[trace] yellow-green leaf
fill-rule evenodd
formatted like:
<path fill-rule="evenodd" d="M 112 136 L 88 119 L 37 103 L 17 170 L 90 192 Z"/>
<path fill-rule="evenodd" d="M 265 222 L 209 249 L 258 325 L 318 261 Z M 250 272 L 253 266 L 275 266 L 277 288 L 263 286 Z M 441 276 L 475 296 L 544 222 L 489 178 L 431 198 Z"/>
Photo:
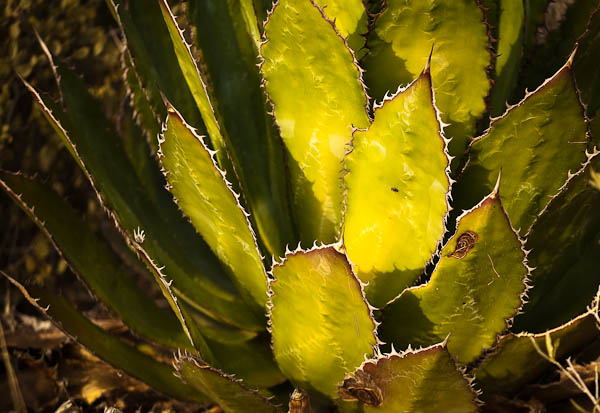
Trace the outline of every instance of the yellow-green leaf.
<path fill-rule="evenodd" d="M 416 351 L 394 352 L 365 362 L 352 376 L 347 378 L 338 391 L 343 401 L 339 403 L 343 406 L 356 405 L 354 412 L 375 413 L 431 413 L 448 412 L 465 413 L 478 411 L 476 401 L 477 395 L 471 386 L 468 379 L 458 370 L 455 362 L 447 350 L 444 343 Z"/>
<path fill-rule="evenodd" d="M 344 376 L 358 367 L 366 356 L 371 356 L 377 341 L 374 331 L 375 325 L 370 313 L 370 309 L 363 295 L 360 283 L 353 273 L 347 258 L 332 247 L 322 247 L 307 251 L 301 250 L 288 254 L 282 264 L 276 264 L 273 269 L 274 281 L 270 282 L 271 301 L 270 320 L 274 355 L 283 373 L 295 384 L 319 396 L 336 397 L 337 384 L 343 380 Z"/>
<path fill-rule="evenodd" d="M 449 162 L 446 152 L 446 146 L 433 102 L 433 93 L 428 69 L 406 89 L 402 90 L 375 110 L 375 119 L 367 131 L 356 131 L 353 136 L 352 149 L 345 158 L 345 167 L 348 172 L 344 179 L 346 189 L 346 210 L 344 218 L 344 242 L 348 256 L 355 266 L 359 279 L 369 283 L 365 290 L 370 303 L 380 308 L 412 284 L 423 271 L 426 264 L 432 257 L 444 232 L 444 218 L 449 209 L 447 199 L 450 186 L 447 170 Z"/>
<path fill-rule="evenodd" d="M 358 59 L 362 58 L 368 51 L 364 48 L 366 40 L 365 36 L 368 30 L 367 23 L 367 15 L 365 7 L 362 0 L 315 0 L 315 3 L 321 7 L 329 20 L 335 21 L 335 25 L 340 34 L 347 40 L 348 45 L 355 53 Z"/>
<path fill-rule="evenodd" d="M 342 214 L 342 160 L 346 149 L 345 145 L 351 140 L 352 127 L 368 127 L 368 119 L 366 111 L 367 99 L 361 80 L 361 73 L 351 52 L 330 22 L 322 15 L 322 11 L 309 0 L 281 0 L 276 5 L 265 27 L 266 42 L 262 45 L 261 52 L 263 58 L 262 69 L 266 89 L 273 104 L 275 117 L 288 153 L 294 209 L 296 213 L 301 239 L 305 246 L 312 245 L 314 240 L 330 243 L 335 241 L 339 234 Z"/>
<path fill-rule="evenodd" d="M 214 154 L 206 146 L 202 138 L 196 135 L 174 108 L 168 106 L 168 116 L 164 133 L 160 143 L 160 156 L 170 188 L 179 206 L 190 219 L 194 226 L 221 261 L 228 269 L 240 292 L 258 304 L 258 313 L 262 312 L 267 300 L 267 280 L 265 271 L 253 232 L 250 226 L 247 215 L 238 202 L 238 195 L 233 191 L 213 158 Z"/>
<path fill-rule="evenodd" d="M 431 52 L 431 71 L 437 105 L 442 113 L 442 121 L 452 124 L 446 131 L 448 137 L 452 137 L 449 150 L 452 155 L 462 155 L 470 138 L 475 134 L 475 123 L 486 110 L 484 99 L 488 93 L 490 86 L 486 70 L 492 60 L 488 48 L 489 41 L 483 13 L 475 0 L 387 0 L 387 8 L 376 20 L 374 30 L 370 33 L 369 42 L 370 53 L 364 60 L 366 72 L 365 79 L 368 87 L 377 99 L 381 99 L 387 91 L 394 91 L 400 84 L 406 84 L 416 77 L 425 65 Z"/>
<path fill-rule="evenodd" d="M 522 304 L 521 296 L 526 290 L 526 278 L 529 272 L 520 240 L 511 226 L 496 189 L 477 206 L 463 215 L 458 224 L 456 235 L 442 248 L 440 260 L 428 284 L 406 290 L 384 309 L 384 321 L 381 332 L 384 341 L 393 343 L 401 349 L 409 345 L 430 345 L 444 340 L 448 335 L 448 351 L 461 363 L 466 364 L 474 360 L 494 344 L 497 336 L 507 328 L 507 322 L 515 315 Z"/>

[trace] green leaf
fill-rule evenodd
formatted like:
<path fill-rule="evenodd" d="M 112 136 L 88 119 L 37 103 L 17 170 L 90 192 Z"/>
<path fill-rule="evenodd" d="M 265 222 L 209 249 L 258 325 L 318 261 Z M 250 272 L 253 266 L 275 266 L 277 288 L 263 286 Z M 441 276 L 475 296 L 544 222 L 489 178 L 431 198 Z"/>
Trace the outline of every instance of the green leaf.
<path fill-rule="evenodd" d="M 491 62 L 491 56 L 488 50 L 489 41 L 483 13 L 474 0 L 441 0 L 424 2 L 419 0 L 388 0 L 386 9 L 377 19 L 368 41 L 370 52 L 364 61 L 366 84 L 377 99 L 382 99 L 387 91 L 394 91 L 399 85 L 408 83 L 418 76 L 431 54 L 431 71 L 437 105 L 441 112 L 443 121 L 452 125 L 446 129 L 446 135 L 452 138 L 449 149 L 452 155 L 462 155 L 470 138 L 474 135 L 476 122 L 487 109 L 484 100 L 491 86 L 486 71 Z"/>
<path fill-rule="evenodd" d="M 187 354 L 183 355 L 180 354 L 175 361 L 175 366 L 177 370 L 177 375 L 181 378 L 184 383 L 200 392 L 209 396 L 211 400 L 227 413 L 238 413 L 255 412 L 257 413 L 268 412 L 276 413 L 277 409 L 264 396 L 260 395 L 257 391 L 246 388 L 241 381 L 235 379 L 210 366 L 200 359 Z"/>
<path fill-rule="evenodd" d="M 494 191 L 472 210 L 465 213 L 459 221 L 456 233 L 441 250 L 441 257 L 428 284 L 406 290 L 384 309 L 381 334 L 385 342 L 393 342 L 397 347 L 404 348 L 409 345 L 429 345 L 439 342 L 448 336 L 448 350 L 461 364 L 468 364 L 493 345 L 498 335 L 507 328 L 507 323 L 521 307 L 528 270 L 520 239 L 513 229 L 503 208 L 496 187 Z"/>
<path fill-rule="evenodd" d="M 493 119 L 489 130 L 471 143 L 469 160 L 457 183 L 454 197 L 458 210 L 469 208 L 492 189 L 500 170 L 503 177 L 500 189 L 506 210 L 514 227 L 526 234 L 538 215 L 565 182 L 570 171 L 576 171 L 586 159 L 585 149 L 588 143 L 587 127 L 574 85 L 569 61 L 561 70 L 517 105 L 510 108 L 502 117 Z"/>
<path fill-rule="evenodd" d="M 257 45 L 248 32 L 247 21 L 256 23 L 255 17 L 239 13 L 247 9 L 249 1 L 199 1 L 190 3 L 190 21 L 196 29 L 195 39 L 201 51 L 203 67 L 212 86 L 213 106 L 220 118 L 228 152 L 231 156 L 243 190 L 243 194 L 259 235 L 269 253 L 279 257 L 285 254 L 285 246 L 297 244 L 291 220 L 283 148 L 273 124 L 273 118 L 266 114 L 266 102 L 257 65 Z M 250 2 L 249 8 L 253 10 Z"/>
<path fill-rule="evenodd" d="M 355 52 L 357 59 L 361 59 L 369 51 L 364 47 L 366 42 L 365 36 L 368 31 L 366 10 L 362 0 L 315 0 L 315 3 L 321 7 L 326 17 L 330 20 L 335 22 L 335 26 L 340 34 L 345 38 L 349 47 Z"/>
<path fill-rule="evenodd" d="M 579 88 L 581 99 L 586 108 L 586 116 L 590 119 L 596 117 L 598 109 L 600 106 L 600 73 L 597 66 L 597 55 L 600 48 L 600 6 L 594 12 L 590 18 L 586 32 L 578 39 L 577 50 L 574 58 L 573 67 L 573 72 Z M 595 137 L 600 138 L 597 133 Z"/>
<path fill-rule="evenodd" d="M 559 360 L 597 339 L 599 335 L 597 321 L 593 314 L 588 312 L 546 333 L 534 334 L 525 333 L 515 334 L 509 334 L 500 338 L 494 353 L 490 354 L 474 371 L 477 385 L 483 390 L 484 395 L 497 393 L 511 395 L 521 390 L 526 384 L 530 383 L 539 377 L 553 365 L 543 358 L 536 350 L 531 341 L 533 339 L 544 352 L 546 337 L 550 337 L 556 352 L 555 357 Z"/>
<path fill-rule="evenodd" d="M 367 131 L 356 131 L 353 136 L 352 149 L 345 158 L 345 167 L 348 172 L 344 179 L 346 194 L 346 210 L 344 218 L 344 244 L 359 278 L 368 284 L 365 290 L 369 302 L 378 307 L 382 307 L 415 281 L 435 252 L 445 230 L 444 218 L 449 208 L 447 198 L 450 186 L 448 171 L 449 160 L 446 151 L 446 144 L 433 102 L 430 73 L 428 68 L 406 89 L 399 92 L 376 109 L 374 121 Z"/>
<path fill-rule="evenodd" d="M 505 112 L 509 97 L 513 91 L 517 83 L 520 66 L 523 50 L 523 42 L 525 15 L 524 4 L 523 0 L 500 0 L 497 52 L 498 56 L 495 64 L 496 77 L 491 96 L 491 116 L 498 116 Z"/>
<path fill-rule="evenodd" d="M 374 331 L 375 325 L 370 313 L 370 309 L 363 295 L 361 284 L 354 275 L 346 257 L 330 246 L 317 248 L 307 251 L 300 250 L 287 254 L 282 264 L 276 264 L 272 271 L 275 280 L 270 282 L 271 301 L 270 318 L 274 354 L 282 372 L 296 385 L 320 397 L 324 396 L 336 398 L 336 384 L 342 381 L 345 373 L 351 372 L 361 364 L 365 355 L 371 356 L 377 341 Z"/>
<path fill-rule="evenodd" d="M 175 371 L 172 366 L 159 362 L 109 334 L 91 322 L 68 303 L 63 297 L 51 293 L 46 290 L 34 287 L 30 288 L 33 296 L 29 294 L 23 286 L 3 272 L 0 271 L 23 295 L 37 310 L 48 316 L 62 330 L 70 337 L 84 346 L 91 352 L 117 368 L 141 380 L 163 394 L 183 400 L 205 403 L 211 400 L 195 388 L 184 384 L 173 375 Z"/>
<path fill-rule="evenodd" d="M 528 293 L 529 299 L 523 309 L 524 313 L 516 317 L 513 331 L 541 332 L 566 322 L 584 311 L 585 307 L 591 300 L 600 282 L 598 275 L 598 258 L 600 254 L 600 192 L 592 184 L 592 171 L 600 169 L 600 155 L 597 151 L 586 164 L 561 190 L 560 194 L 553 199 L 533 227 L 527 241 L 526 248 L 532 251 L 529 257 L 529 262 L 535 269 L 533 279 L 534 288 Z"/>
<path fill-rule="evenodd" d="M 351 52 L 333 26 L 323 15 L 321 10 L 310 1 L 281 0 L 275 6 L 265 27 L 265 34 L 268 40 L 262 45 L 261 53 L 264 60 L 261 66 L 267 92 L 273 104 L 275 117 L 288 153 L 293 203 L 302 242 L 305 246 L 312 245 L 314 240 L 329 243 L 337 241 L 341 223 L 343 192 L 341 183 L 342 167 L 341 162 L 345 152 L 345 146 L 351 139 L 352 127 L 367 127 L 369 122 L 366 111 L 367 99 L 361 80 L 361 73 Z"/>
<path fill-rule="evenodd" d="M 166 108 L 161 97 L 161 92 L 172 103 L 177 106 L 194 127 L 199 128 L 203 134 L 205 127 L 200 113 L 196 105 L 194 97 L 189 89 L 183 72 L 177 64 L 177 57 L 169 36 L 169 31 L 163 19 L 160 6 L 157 1 L 135 0 L 105 0 L 125 36 L 126 46 L 132 58 L 132 61 L 143 88 L 147 91 L 151 105 L 162 120 L 166 115 Z"/>
<path fill-rule="evenodd" d="M 353 411 L 361 412 L 402 413 L 474 412 L 478 412 L 477 395 L 471 386 L 470 381 L 458 370 L 455 362 L 446 349 L 445 342 L 428 348 L 400 353 L 394 352 L 366 361 L 352 376 L 347 378 L 338 390 L 343 401 L 342 405 L 357 405 L 361 407 Z"/>
<path fill-rule="evenodd" d="M 39 183 L 21 176 L 0 171 L 0 185 L 6 192 L 30 217 L 51 241 L 62 255 L 69 263 L 74 272 L 93 290 L 96 295 L 134 331 L 155 342 L 174 348 L 190 348 L 190 342 L 179 325 L 177 319 L 171 314 L 157 307 L 153 300 L 144 295 L 139 289 L 134 278 L 130 276 L 114 254 L 106 244 L 96 237 L 76 211 L 53 191 Z"/>
<path fill-rule="evenodd" d="M 242 295 L 258 304 L 255 308 L 257 314 L 261 314 L 267 300 L 267 278 L 258 247 L 246 213 L 238 202 L 238 197 L 213 159 L 214 152 L 207 148 L 202 138 L 195 133 L 176 110 L 169 106 L 169 113 L 161 141 L 159 154 L 171 191 L 180 207 L 220 260 L 228 269 Z"/>
<path fill-rule="evenodd" d="M 194 57 L 192 55 L 190 47 L 186 42 L 182 32 L 179 27 L 168 5 L 165 0 L 159 0 L 161 12 L 169 34 L 178 63 L 181 69 L 191 93 L 201 114 L 213 147 L 217 152 L 217 158 L 222 169 L 227 172 L 230 180 L 236 183 L 237 189 L 236 172 L 227 151 L 226 139 L 223 135 L 221 128 L 217 119 L 207 90 L 206 83 L 202 78 Z"/>
<path fill-rule="evenodd" d="M 59 67 L 62 89 L 67 111 L 63 112 L 41 98 L 34 89 L 29 86 L 35 101 L 78 163 L 92 184 L 104 206 L 109 209 L 117 227 L 131 240 L 135 239 L 134 230 L 143 229 L 147 237 L 143 247 L 157 263 L 166 267 L 174 283 L 173 288 L 180 297 L 201 307 L 206 314 L 224 322 L 247 328 L 262 329 L 263 321 L 252 316 L 247 307 L 241 302 L 233 284 L 226 276 L 219 261 L 190 225 L 182 217 L 167 192 L 159 188 L 160 197 L 168 202 L 155 203 L 137 179 L 135 170 L 128 160 L 123 149 L 123 143 L 95 100 L 88 93 L 82 82 L 70 72 Z"/>
<path fill-rule="evenodd" d="M 521 94 L 515 97 L 521 99 L 525 88 L 531 90 L 536 88 L 560 68 L 571 53 L 578 38 L 585 32 L 589 18 L 593 11 L 598 8 L 599 0 L 580 0 L 575 2 L 562 2 L 554 1 L 548 2 L 539 25 L 535 29 L 532 45 L 526 50 L 525 59 L 526 63 L 520 75 L 521 79 L 521 85 L 516 91 Z M 579 85 L 583 88 L 588 86 Z"/>

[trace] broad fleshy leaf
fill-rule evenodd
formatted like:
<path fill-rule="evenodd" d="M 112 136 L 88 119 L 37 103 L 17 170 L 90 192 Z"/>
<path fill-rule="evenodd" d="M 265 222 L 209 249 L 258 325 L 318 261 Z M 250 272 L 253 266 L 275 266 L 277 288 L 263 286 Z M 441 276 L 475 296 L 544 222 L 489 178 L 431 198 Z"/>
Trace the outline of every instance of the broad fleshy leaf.
<path fill-rule="evenodd" d="M 39 95 L 31 86 L 27 85 L 34 96 L 35 101 L 87 176 L 103 204 L 110 212 L 118 228 L 131 240 L 135 239 L 134 232 L 140 229 L 146 233 L 144 248 L 156 263 L 165 267 L 174 283 L 173 289 L 180 297 L 201 307 L 205 313 L 218 320 L 247 328 L 262 329 L 263 321 L 249 313 L 249 308 L 240 300 L 234 285 L 225 274 L 217 258 L 203 241 L 194 231 L 193 227 L 183 219 L 167 192 L 160 188 L 155 192 L 161 200 L 153 199 L 136 176 L 135 168 L 128 161 L 117 133 L 105 116 L 99 104 L 88 93 L 82 82 L 71 72 L 59 68 L 63 95 L 67 112 L 63 112 Z"/>
<path fill-rule="evenodd" d="M 457 184 L 454 199 L 459 209 L 468 209 L 493 188 L 498 174 L 502 172 L 501 192 L 504 206 L 514 227 L 523 235 L 527 233 L 538 215 L 565 182 L 571 171 L 577 171 L 586 159 L 585 151 L 588 143 L 587 127 L 574 85 L 569 61 L 561 70 L 517 105 L 512 107 L 501 117 L 493 120 L 487 132 L 473 141 L 470 147 L 470 158 Z"/>
<path fill-rule="evenodd" d="M 455 237 L 451 238 L 441 251 L 441 257 L 428 284 L 406 290 L 384 309 L 381 334 L 385 342 L 392 342 L 396 347 L 404 348 L 410 344 L 427 346 L 445 339 L 448 335 L 448 351 L 462 364 L 470 363 L 493 345 L 498 335 L 507 328 L 507 323 L 517 312 L 523 303 L 521 297 L 527 288 L 525 282 L 529 271 L 520 239 L 511 226 L 496 189 L 477 206 L 460 217 Z"/>
<path fill-rule="evenodd" d="M 447 197 L 450 187 L 448 172 L 449 159 L 446 153 L 446 144 L 433 102 L 430 73 L 428 67 L 408 88 L 399 92 L 376 109 L 374 121 L 367 131 L 354 131 L 352 149 L 345 158 L 346 211 L 344 218 L 344 244 L 359 278 L 368 284 L 365 290 L 369 302 L 378 307 L 383 307 L 386 303 L 412 284 L 423 271 L 435 252 L 445 230 L 444 218 L 449 208 Z"/>
<path fill-rule="evenodd" d="M 361 284 L 354 275 L 346 257 L 330 246 L 317 248 L 307 251 L 300 250 L 287 254 L 282 264 L 276 264 L 272 271 L 275 280 L 270 282 L 270 323 L 274 356 L 282 371 L 294 384 L 319 396 L 336 397 L 336 384 L 342 381 L 345 375 L 358 367 L 366 355 L 371 356 L 377 341 L 374 331 L 375 325 L 370 313 L 370 308 L 363 295 Z"/>
<path fill-rule="evenodd" d="M 506 335 L 501 337 L 494 352 L 487 357 L 474 371 L 477 385 L 483 390 L 484 395 L 497 393 L 510 395 L 522 390 L 523 386 L 539 377 L 547 370 L 552 367 L 551 363 L 544 359 L 537 351 L 531 341 L 533 338 L 542 352 L 547 352 L 546 344 L 547 336 L 551 340 L 555 352 L 554 357 L 559 360 L 590 343 L 599 337 L 599 332 L 596 317 L 588 312 L 552 330 L 538 334 L 523 333 Z"/>
<path fill-rule="evenodd" d="M 573 72 L 578 85 L 582 102 L 585 104 L 586 114 L 589 119 L 597 117 L 597 112 L 600 105 L 600 72 L 597 65 L 597 53 L 600 47 L 600 5 L 594 12 L 590 18 L 586 32 L 578 39 L 576 52 L 573 64 Z M 600 135 L 592 130 L 594 137 L 600 140 Z"/>
<path fill-rule="evenodd" d="M 523 50 L 523 43 L 525 15 L 525 9 L 523 0 L 501 0 L 499 6 L 499 21 L 497 33 L 498 38 L 497 49 L 497 55 L 495 67 L 496 77 L 491 96 L 491 116 L 498 116 L 505 112 L 508 101 L 517 83 Z"/>
<path fill-rule="evenodd" d="M 283 149 L 273 123 L 273 118 L 267 114 L 267 107 L 258 67 L 257 50 L 258 46 L 253 37 L 259 35 L 251 2 L 247 0 L 231 1 L 202 1 L 190 2 L 190 22 L 196 29 L 195 40 L 202 54 L 203 67 L 212 89 L 213 107 L 220 117 L 228 152 L 232 159 L 242 187 L 244 199 L 250 209 L 255 227 L 268 252 L 276 256 L 284 256 L 285 246 L 298 244 L 292 226 Z"/>
<path fill-rule="evenodd" d="M 341 178 L 342 174 L 342 160 L 345 153 L 345 145 L 351 141 L 352 127 L 366 128 L 369 123 L 366 111 L 367 97 L 361 81 L 361 72 L 351 52 L 333 26 L 323 15 L 323 11 L 310 0 L 281 0 L 275 6 L 265 27 L 266 42 L 261 47 L 263 62 L 261 66 L 266 90 L 273 105 L 275 118 L 288 153 L 288 165 L 290 170 L 293 205 L 303 246 L 309 246 L 316 240 L 327 243 L 335 242 L 339 234 L 341 222 L 343 194 Z"/>
<path fill-rule="evenodd" d="M 376 413 L 404 413 L 473 412 L 478 412 L 477 396 L 468 379 L 458 370 L 455 362 L 448 352 L 444 343 L 416 351 L 409 350 L 401 353 L 393 352 L 365 362 L 352 376 L 347 378 L 338 390 L 342 401 L 341 406 L 355 405 L 353 412 Z"/>
<path fill-rule="evenodd" d="M 594 295 L 600 283 L 598 260 L 600 256 L 600 192 L 592 184 L 592 171 L 600 170 L 600 153 L 597 152 L 575 176 L 571 178 L 559 195 L 553 199 L 533 227 L 527 241 L 526 248 L 531 251 L 529 258 L 530 265 L 535 268 L 532 279 L 534 287 L 528 294 L 529 298 L 523 309 L 523 313 L 516 317 L 513 331 L 541 332 L 561 324 L 582 313 Z"/>
<path fill-rule="evenodd" d="M 387 0 L 387 8 L 377 19 L 368 41 L 370 52 L 364 61 L 366 84 L 377 99 L 381 99 L 387 91 L 394 91 L 399 85 L 408 83 L 418 76 L 431 54 L 431 71 L 437 106 L 442 113 L 442 121 L 452 124 L 446 131 L 446 135 L 452 138 L 449 149 L 452 155 L 462 155 L 470 138 L 475 134 L 475 123 L 486 110 L 485 100 L 491 85 L 486 71 L 492 60 L 488 49 L 489 41 L 483 13 L 476 2 L 471 0 L 438 0 L 432 1 L 410 0 Z"/>
<path fill-rule="evenodd" d="M 202 394 L 206 394 L 211 400 L 227 413 L 241 413 L 252 412 L 260 413 L 267 412 L 276 413 L 278 410 L 264 396 L 260 395 L 257 391 L 246 388 L 241 381 L 229 376 L 205 363 L 205 362 L 198 358 L 187 354 L 183 355 L 179 354 L 174 364 L 177 371 L 177 375 L 190 387 L 194 388 Z"/>
<path fill-rule="evenodd" d="M 315 0 L 315 3 L 319 5 L 323 10 L 328 19 L 335 22 L 335 26 L 339 32 L 347 41 L 348 46 L 355 52 L 357 59 L 361 59 L 369 51 L 364 47 L 366 42 L 365 36 L 368 31 L 366 10 L 362 0 Z"/>
<path fill-rule="evenodd" d="M 15 202 L 24 210 L 51 241 L 79 276 L 109 308 L 115 312 L 132 330 L 155 342 L 174 348 L 190 348 L 190 342 L 174 316 L 156 306 L 155 302 L 141 292 L 134 279 L 128 274 L 110 248 L 95 235 L 72 207 L 46 186 L 20 175 L 0 172 L 0 185 Z"/>
<path fill-rule="evenodd" d="M 258 247 L 246 213 L 238 202 L 238 195 L 234 192 L 213 158 L 214 154 L 174 108 L 168 105 L 169 113 L 160 145 L 159 155 L 166 174 L 170 189 L 180 207 L 220 260 L 228 269 L 240 292 L 259 307 L 254 305 L 257 314 L 261 313 L 267 301 L 267 278 Z"/>
<path fill-rule="evenodd" d="M 94 354 L 103 359 L 115 367 L 143 381 L 160 392 L 175 398 L 203 403 L 207 403 L 211 400 L 196 388 L 184 384 L 174 376 L 175 369 L 167 364 L 161 363 L 131 346 L 114 337 L 91 322 L 75 309 L 62 297 L 40 288 L 30 287 L 31 294 L 17 281 L 0 271 L 23 295 L 28 301 L 42 313 L 46 315 L 62 330 L 69 336 L 84 346 Z"/>

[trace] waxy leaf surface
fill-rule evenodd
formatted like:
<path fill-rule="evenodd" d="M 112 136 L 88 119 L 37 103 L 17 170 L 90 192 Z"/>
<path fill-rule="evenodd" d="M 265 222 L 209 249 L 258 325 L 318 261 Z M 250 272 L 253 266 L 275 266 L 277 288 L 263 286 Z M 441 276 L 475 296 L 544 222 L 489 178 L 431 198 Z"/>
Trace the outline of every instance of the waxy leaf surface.
<path fill-rule="evenodd" d="M 495 65 L 496 77 L 491 96 L 491 116 L 498 116 L 505 112 L 508 101 L 517 83 L 523 51 L 523 42 L 525 14 L 525 9 L 523 0 L 501 0 L 499 10 L 499 21 L 497 33 L 498 38 L 496 54 L 498 54 Z"/>
<path fill-rule="evenodd" d="M 513 331 L 541 332 L 559 325 L 582 313 L 596 292 L 600 283 L 600 271 L 598 265 L 600 254 L 600 191 L 591 184 L 591 172 L 600 170 L 600 154 L 596 154 L 578 174 L 570 180 L 566 187 L 549 205 L 533 227 L 527 241 L 526 248 L 531 250 L 529 257 L 530 265 L 535 268 L 532 279 L 534 288 L 528 293 L 528 300 L 523 309 L 524 313 L 516 317 Z"/>
<path fill-rule="evenodd" d="M 332 247 L 323 247 L 306 252 L 300 251 L 288 255 L 283 263 L 275 265 L 272 270 L 275 280 L 270 283 L 271 302 L 270 319 L 274 355 L 283 373 L 295 384 L 310 392 L 336 398 L 336 384 L 342 381 L 345 375 L 358 367 L 366 355 L 371 357 L 376 340 L 374 332 L 375 326 L 367 303 L 364 298 L 359 281 L 353 274 L 347 258 Z"/>
<path fill-rule="evenodd" d="M 587 127 L 575 89 L 568 63 L 541 87 L 501 117 L 493 120 L 490 129 L 482 136 L 473 141 L 470 148 L 470 158 L 456 186 L 455 200 L 458 208 L 467 209 L 473 205 L 494 187 L 498 173 L 502 172 L 500 190 L 505 208 L 515 229 L 520 229 L 521 236 L 526 234 L 538 215 L 567 179 L 569 171 L 575 172 L 586 159 L 585 150 L 588 142 Z"/>
<path fill-rule="evenodd" d="M 417 351 L 409 351 L 399 354 L 395 352 L 366 362 L 354 374 L 355 379 L 362 378 L 368 390 L 374 393 L 380 392 L 382 400 L 378 406 L 373 406 L 374 403 L 350 402 L 342 402 L 342 406 L 351 404 L 360 405 L 354 412 L 375 413 L 412 413 L 416 412 L 425 413 L 452 412 L 460 413 L 477 412 L 476 395 L 469 382 L 458 369 L 443 343 Z M 339 392 L 344 392 L 342 387 Z"/>
<path fill-rule="evenodd" d="M 444 232 L 444 218 L 448 210 L 447 195 L 450 185 L 446 170 L 449 162 L 433 102 L 430 74 L 426 71 L 406 89 L 383 103 L 375 112 L 375 119 L 367 131 L 356 131 L 353 136 L 352 151 L 345 157 L 345 167 L 348 172 L 344 179 L 346 194 L 346 212 L 344 218 L 344 242 L 348 256 L 355 266 L 359 279 L 370 284 L 365 289 L 369 302 L 378 307 L 382 307 L 414 282 L 431 259 Z"/>
<path fill-rule="evenodd" d="M 355 52 L 358 60 L 367 53 L 367 49 L 362 49 L 366 41 L 365 35 L 368 31 L 366 10 L 362 0 L 316 0 L 315 3 L 322 7 L 325 14 L 329 20 L 335 21 L 335 25 L 340 34 L 347 40 L 348 46 Z"/>
<path fill-rule="evenodd" d="M 450 154 L 461 156 L 467 146 L 468 138 L 475 134 L 475 123 L 486 110 L 484 99 L 488 94 L 490 84 L 486 71 L 492 58 L 487 48 L 489 43 L 483 12 L 474 0 L 387 0 L 387 10 L 378 18 L 369 38 L 370 53 L 364 60 L 366 83 L 376 99 L 381 99 L 387 91 L 394 92 L 399 85 L 408 83 L 418 76 L 431 54 L 431 71 L 437 105 L 442 113 L 442 121 L 452 124 L 446 131 L 447 136 L 453 138 L 450 144 Z"/>
<path fill-rule="evenodd" d="M 448 336 L 448 351 L 463 365 L 474 360 L 485 350 L 493 346 L 497 335 L 507 328 L 507 321 L 513 317 L 522 304 L 521 297 L 525 290 L 525 280 L 528 273 L 520 239 L 512 228 L 500 201 L 499 195 L 494 191 L 476 207 L 464 215 L 459 221 L 456 234 L 442 249 L 440 260 L 428 284 L 406 290 L 384 309 L 383 321 L 381 333 L 384 341 L 393 343 L 397 348 L 404 348 L 409 345 L 430 345 L 443 340 Z"/>
<path fill-rule="evenodd" d="M 200 359 L 186 354 L 178 356 L 175 362 L 175 367 L 178 375 L 184 383 L 200 392 L 201 394 L 205 394 L 226 413 L 244 413 L 248 412 L 265 413 L 276 413 L 278 410 L 264 396 L 260 395 L 257 391 L 246 388 L 241 381 L 237 380 L 210 366 Z"/>
<path fill-rule="evenodd" d="M 500 338 L 496 349 L 474 371 L 477 385 L 486 394 L 498 393 L 507 395 L 511 395 L 523 389 L 525 385 L 532 382 L 553 366 L 538 353 L 531 341 L 535 340 L 540 350 L 546 354 L 546 333 L 535 334 L 522 333 L 506 335 Z M 559 360 L 590 343 L 599 336 L 596 319 L 592 314 L 586 313 L 565 324 L 547 332 L 549 335 L 556 353 L 555 357 Z"/>
<path fill-rule="evenodd" d="M 202 239 L 195 234 L 193 227 L 182 218 L 181 213 L 169 198 L 169 193 L 158 187 L 154 192 L 149 192 L 137 178 L 136 170 L 128 160 L 118 135 L 102 111 L 100 104 L 89 95 L 83 83 L 71 72 L 59 68 L 63 95 L 67 112 L 62 112 L 41 97 L 31 88 L 35 101 L 87 176 L 105 207 L 111 211 L 118 227 L 131 239 L 135 238 L 134 231 L 141 229 L 146 233 L 144 248 L 157 265 L 165 266 L 173 283 L 173 288 L 184 300 L 196 303 L 206 314 L 221 321 L 248 328 L 262 329 L 262 320 L 252 316 L 237 294 L 234 285 L 225 274 L 219 261 Z"/>
<path fill-rule="evenodd" d="M 175 371 L 172 366 L 159 362 L 108 333 L 87 319 L 61 296 L 52 293 L 42 288 L 30 287 L 32 296 L 23 286 L 13 279 L 0 272 L 7 277 L 12 284 L 17 287 L 27 300 L 41 312 L 51 318 L 59 328 L 94 354 L 112 365 L 141 380 L 160 392 L 166 395 L 182 400 L 187 400 L 206 404 L 210 399 L 194 387 L 186 385 L 174 376 Z"/>
<path fill-rule="evenodd" d="M 360 79 L 360 70 L 356 65 L 352 54 L 334 28 L 323 16 L 320 9 L 309 0 L 294 1 L 284 0 L 278 2 L 265 27 L 266 43 L 262 44 L 261 53 L 263 58 L 262 69 L 266 89 L 274 107 L 275 118 L 288 153 L 293 203 L 302 242 L 305 247 L 310 246 L 316 240 L 326 243 L 336 242 L 339 234 L 342 216 L 342 160 L 351 137 L 352 127 L 366 128 L 369 122 L 366 112 L 367 98 Z"/>
<path fill-rule="evenodd" d="M 196 29 L 195 41 L 201 51 L 203 66 L 212 87 L 213 107 L 220 118 L 228 152 L 231 156 L 237 172 L 246 202 L 259 235 L 269 253 L 279 257 L 284 255 L 286 245 L 296 245 L 298 241 L 294 235 L 289 206 L 287 186 L 287 172 L 285 168 L 283 148 L 273 124 L 273 118 L 266 113 L 266 102 L 257 65 L 257 44 L 246 30 L 256 31 L 255 35 L 259 36 L 251 1 L 199 1 L 190 3 L 190 21 Z M 249 10 L 250 16 L 240 13 L 240 6 L 242 11 Z"/>
<path fill-rule="evenodd" d="M 191 129 L 174 109 L 169 107 L 169 114 L 160 147 L 161 162 L 165 170 L 170 189 L 182 210 L 190 219 L 194 226 L 221 261 L 229 270 L 240 292 L 250 300 L 256 302 L 254 306 L 258 313 L 262 312 L 267 300 L 267 277 L 256 242 L 246 214 L 239 203 L 237 197 L 213 158 L 214 152 L 210 152 L 201 138 Z"/>

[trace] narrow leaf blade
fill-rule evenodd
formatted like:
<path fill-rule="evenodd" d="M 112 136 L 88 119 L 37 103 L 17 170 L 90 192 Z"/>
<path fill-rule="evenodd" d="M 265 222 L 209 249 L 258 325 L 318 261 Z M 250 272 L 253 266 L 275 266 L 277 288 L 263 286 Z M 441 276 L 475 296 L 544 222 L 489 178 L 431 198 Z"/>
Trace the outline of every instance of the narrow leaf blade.
<path fill-rule="evenodd" d="M 214 153 L 207 148 L 202 138 L 195 134 L 175 109 L 169 106 L 169 112 L 160 146 L 160 156 L 170 188 L 180 207 L 214 252 L 229 270 L 239 290 L 257 304 L 258 309 L 264 308 L 267 300 L 267 278 L 258 247 L 246 213 L 238 202 L 238 197 L 213 159 Z"/>

